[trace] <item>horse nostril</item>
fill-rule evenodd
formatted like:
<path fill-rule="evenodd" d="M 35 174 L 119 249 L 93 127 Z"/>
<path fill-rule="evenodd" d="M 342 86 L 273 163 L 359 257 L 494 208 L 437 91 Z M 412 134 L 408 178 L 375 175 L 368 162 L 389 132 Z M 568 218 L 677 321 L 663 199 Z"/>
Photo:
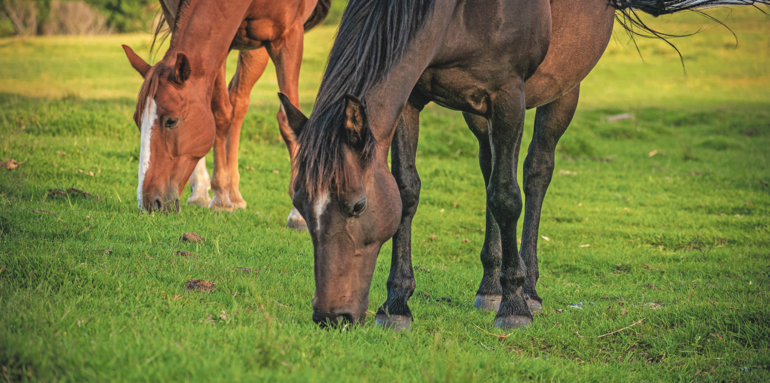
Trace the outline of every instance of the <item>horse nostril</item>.
<path fill-rule="evenodd" d="M 155 200 L 154 198 L 151 205 L 154 210 L 160 210 L 162 207 L 162 203 L 161 199 L 156 197 Z"/>

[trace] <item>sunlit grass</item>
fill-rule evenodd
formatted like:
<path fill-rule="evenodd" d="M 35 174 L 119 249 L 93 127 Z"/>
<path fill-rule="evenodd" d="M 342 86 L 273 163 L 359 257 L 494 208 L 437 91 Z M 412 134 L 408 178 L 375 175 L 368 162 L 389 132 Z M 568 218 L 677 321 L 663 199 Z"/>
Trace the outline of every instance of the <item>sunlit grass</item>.
<path fill-rule="evenodd" d="M 374 328 L 371 315 L 365 326 L 341 332 L 319 330 L 310 320 L 313 285 L 312 245 L 308 236 L 283 228 L 291 204 L 286 193 L 290 165 L 275 122 L 277 86 L 272 66 L 254 89 L 251 108 L 244 124 L 240 167 L 246 211 L 220 215 L 201 208 L 183 207 L 181 215 L 139 215 L 135 201 L 138 135 L 131 118 L 141 79 L 128 64 L 119 45 L 126 42 L 147 57 L 150 35 L 0 40 L 0 155 L 23 162 L 16 170 L 0 170 L 0 361 L 6 380 L 148 380 L 489 381 L 548 380 L 631 381 L 686 380 L 767 381 L 770 377 L 770 311 L 767 305 L 770 235 L 770 19 L 755 10 L 739 10 L 725 19 L 740 39 L 736 50 L 730 33 L 718 27 L 675 42 L 685 57 L 687 77 L 675 52 L 659 41 L 638 40 L 644 62 L 621 30 L 581 89 L 581 107 L 560 145 L 555 175 L 544 206 L 539 244 L 544 311 L 529 330 L 503 334 L 492 328 L 494 314 L 476 311 L 471 307 L 482 269 L 477 257 L 484 237 L 484 188 L 476 160 L 477 146 L 458 113 L 430 105 L 423 113 L 418 163 L 423 186 L 412 245 L 418 288 L 409 303 L 416 318 L 411 333 L 394 334 Z M 307 35 L 301 87 L 301 104 L 310 110 L 335 29 L 321 26 Z M 385 300 L 390 243 L 383 246 L 371 290 L 371 313 Z M 693 31 L 707 21 L 687 15 L 651 22 L 669 31 Z M 47 197 L 47 189 L 72 187 L 98 194 L 100 199 Z M 211 293 L 186 292 L 183 284 L 191 278 L 213 281 L 219 288 Z M 206 238 L 205 244 L 181 243 L 183 232 L 197 232 Z M 631 112 L 635 118 L 607 123 L 607 115 Z M 529 143 L 533 113 L 529 113 L 523 148 Z M 195 259 L 177 256 L 179 249 L 193 252 Z M 259 270 L 258 274 L 235 271 L 234 266 Z M 636 323 L 622 332 L 597 338 Z"/>

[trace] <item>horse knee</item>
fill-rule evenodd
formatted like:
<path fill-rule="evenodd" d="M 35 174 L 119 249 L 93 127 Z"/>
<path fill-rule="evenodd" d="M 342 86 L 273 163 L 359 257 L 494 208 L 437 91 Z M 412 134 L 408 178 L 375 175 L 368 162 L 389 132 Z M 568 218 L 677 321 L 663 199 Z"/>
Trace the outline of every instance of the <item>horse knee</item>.
<path fill-rule="evenodd" d="M 416 212 L 418 206 L 421 187 L 421 179 L 415 174 L 411 177 L 403 177 L 399 183 L 399 188 L 402 204 L 402 215 L 412 217 Z"/>
<path fill-rule="evenodd" d="M 526 195 L 530 195 L 540 188 L 547 187 L 550 183 L 555 166 L 555 163 L 553 155 L 546 153 L 533 153 L 528 155 L 524 163 L 524 190 Z"/>
<path fill-rule="evenodd" d="M 487 191 L 487 204 L 495 219 L 501 225 L 506 224 L 515 223 L 520 216 L 522 209 L 522 199 L 521 194 L 517 187 L 503 188 L 491 187 L 491 184 Z"/>

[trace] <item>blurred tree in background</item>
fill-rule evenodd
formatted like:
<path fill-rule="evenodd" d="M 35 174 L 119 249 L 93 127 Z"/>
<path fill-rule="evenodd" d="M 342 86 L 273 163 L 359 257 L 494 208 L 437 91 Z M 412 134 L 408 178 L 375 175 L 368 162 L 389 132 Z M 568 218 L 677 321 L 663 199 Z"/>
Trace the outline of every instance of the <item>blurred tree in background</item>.
<path fill-rule="evenodd" d="M 149 31 L 152 25 L 152 21 L 159 9 L 159 4 L 157 0 L 6 0 L 0 0 L 0 36 L 19 35 L 26 36 L 44 34 L 100 34 L 113 32 L 122 33 L 141 31 Z"/>
<path fill-rule="evenodd" d="M 90 34 L 125 33 L 143 31 L 151 32 L 153 20 L 159 13 L 159 0 L 0 0 L 0 37 L 18 35 L 25 36 L 50 34 Z M 330 11 L 323 25 L 338 25 L 348 0 L 332 0 Z"/>

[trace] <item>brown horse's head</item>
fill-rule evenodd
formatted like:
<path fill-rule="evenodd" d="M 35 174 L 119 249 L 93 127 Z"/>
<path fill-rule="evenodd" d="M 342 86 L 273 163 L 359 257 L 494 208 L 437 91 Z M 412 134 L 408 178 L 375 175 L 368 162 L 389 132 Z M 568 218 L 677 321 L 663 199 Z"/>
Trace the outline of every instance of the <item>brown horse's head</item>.
<path fill-rule="evenodd" d="M 195 92 L 190 61 L 185 54 L 180 52 L 175 56 L 168 56 L 152 67 L 127 47 L 123 47 L 133 68 L 137 70 L 145 79 L 138 97 L 134 120 L 141 133 L 137 195 L 139 207 L 151 211 L 161 211 L 180 212 L 179 197 L 198 160 L 204 156 L 214 144 L 215 125 L 210 105 L 200 92 Z"/>
<path fill-rule="evenodd" d="M 297 163 L 298 173 L 295 182 L 294 205 L 306 219 L 314 248 L 314 273 L 316 286 L 313 301 L 313 320 L 322 325 L 344 322 L 360 323 L 365 319 L 371 282 L 377 257 L 382 244 L 394 235 L 400 222 L 402 209 L 399 190 L 387 166 L 388 147 L 379 147 L 370 134 L 363 105 L 353 96 L 346 97 L 343 116 L 338 119 L 309 121 L 281 94 L 282 106 L 292 128 L 301 139 L 303 134 L 315 135 L 324 123 L 324 129 L 338 135 L 338 139 L 330 140 L 340 145 L 330 145 L 322 140 L 300 141 Z M 314 141 L 320 145 L 314 145 L 309 142 Z"/>

